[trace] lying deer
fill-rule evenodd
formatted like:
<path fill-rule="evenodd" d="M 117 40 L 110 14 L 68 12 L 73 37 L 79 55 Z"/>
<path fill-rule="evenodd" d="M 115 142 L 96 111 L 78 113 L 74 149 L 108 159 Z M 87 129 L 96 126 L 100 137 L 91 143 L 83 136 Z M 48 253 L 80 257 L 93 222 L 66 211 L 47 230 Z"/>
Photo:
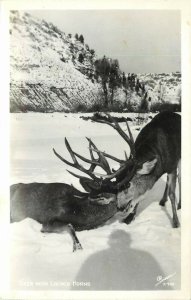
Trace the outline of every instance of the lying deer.
<path fill-rule="evenodd" d="M 109 203 L 104 205 L 101 203 L 102 199 L 98 200 L 91 199 L 89 193 L 84 193 L 67 184 L 61 183 L 36 183 L 24 184 L 20 183 L 11 186 L 10 197 L 11 195 L 11 222 L 18 222 L 28 217 L 33 219 L 42 224 L 41 232 L 49 232 L 61 233 L 64 231 L 68 231 L 72 238 L 73 242 L 73 250 L 82 249 L 82 247 L 75 233 L 75 230 L 79 231 L 91 229 L 95 228 L 103 224 L 117 212 L 117 208 L 116 195 L 110 194 L 108 198 Z"/>
<path fill-rule="evenodd" d="M 72 238 L 73 242 L 73 250 L 82 249 L 82 247 L 76 235 L 75 230 L 79 231 L 84 230 L 92 229 L 104 224 L 107 220 L 114 216 L 118 209 L 117 206 L 117 202 L 116 191 L 108 180 L 103 180 L 99 178 L 93 173 L 94 169 L 98 166 L 105 170 L 107 174 L 111 174 L 110 167 L 105 157 L 97 148 L 92 141 L 88 138 L 91 157 L 92 161 L 74 152 L 71 148 L 66 138 L 65 141 L 66 146 L 70 153 L 74 163 L 70 163 L 56 153 L 56 152 L 53 148 L 54 152 L 60 159 L 90 176 L 92 180 L 88 179 L 87 177 L 79 176 L 81 184 L 87 192 L 82 192 L 70 185 L 63 183 L 33 183 L 25 184 L 21 183 L 12 185 L 10 188 L 10 216 L 11 222 L 18 222 L 28 217 L 33 219 L 42 224 L 41 232 L 52 232 L 61 233 L 64 231 L 68 231 Z M 90 164 L 90 168 L 86 169 L 78 163 L 76 157 Z M 98 158 L 94 158 L 93 150 L 98 152 Z M 116 161 L 121 162 L 119 159 L 112 157 Z M 69 171 L 71 174 L 76 175 L 75 174 Z"/>
<path fill-rule="evenodd" d="M 180 167 L 181 145 L 181 121 L 179 115 L 171 112 L 165 112 L 159 114 L 148 124 L 141 130 L 134 144 L 133 137 L 127 122 L 128 135 L 123 131 L 117 122 L 107 113 L 107 120 L 100 119 L 96 121 L 112 126 L 128 144 L 131 150 L 130 157 L 125 156 L 125 160 L 121 160 L 107 153 L 100 151 L 90 139 L 88 139 L 90 155 L 91 159 L 86 158 L 73 151 L 66 138 L 65 143 L 74 163 L 68 161 L 61 156 L 53 149 L 56 156 L 65 163 L 87 174 L 89 178 L 74 173 L 70 171 L 69 172 L 80 179 L 80 183 L 86 191 L 86 194 L 69 185 L 62 183 L 42 183 L 16 184 L 11 186 L 11 222 L 20 221 L 27 217 L 33 218 L 42 224 L 42 232 L 62 232 L 67 229 L 73 240 L 73 250 L 82 248 L 74 230 L 82 230 L 95 228 L 102 225 L 120 210 L 122 210 L 124 215 L 124 219 L 130 218 L 134 215 L 137 206 L 142 199 L 144 194 L 147 190 L 151 189 L 155 182 L 164 174 L 168 174 L 167 186 L 160 204 L 164 205 L 169 195 L 171 201 L 173 216 L 173 226 L 178 228 L 179 224 L 175 203 L 175 191 L 177 167 Z M 107 158 L 112 159 L 120 165 L 118 170 L 111 170 Z M 91 165 L 88 169 L 84 168 L 78 161 L 79 159 Z M 95 167 L 101 167 L 106 174 L 99 174 L 95 172 Z M 180 170 L 179 172 L 179 185 L 180 183 Z M 94 157 L 97 152 L 97 158 Z M 179 204 L 178 208 L 180 208 L 180 199 Z"/>

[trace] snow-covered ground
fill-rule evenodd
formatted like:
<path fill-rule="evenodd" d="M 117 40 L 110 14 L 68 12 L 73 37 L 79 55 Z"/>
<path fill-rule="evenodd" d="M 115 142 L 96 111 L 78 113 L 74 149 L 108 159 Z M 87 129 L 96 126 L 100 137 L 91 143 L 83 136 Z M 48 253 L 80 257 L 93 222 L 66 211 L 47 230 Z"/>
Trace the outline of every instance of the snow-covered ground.
<path fill-rule="evenodd" d="M 93 230 L 77 232 L 78 237 L 83 247 L 83 251 L 72 252 L 72 241 L 68 234 L 44 234 L 40 232 L 41 225 L 34 220 L 26 219 L 21 222 L 11 224 L 11 288 L 23 290 L 109 290 L 175 290 L 180 289 L 180 249 L 181 233 L 180 228 L 174 230 L 171 225 L 171 218 L 172 214 L 170 202 L 167 203 L 166 208 L 160 207 L 158 203 L 164 191 L 166 177 L 164 175 L 147 194 L 139 209 L 135 220 L 129 226 L 114 218 L 101 227 Z M 29 114 L 11 114 L 10 120 L 11 124 L 11 183 L 26 182 L 58 182 L 73 183 L 77 188 L 81 189 L 77 179 L 73 177 L 65 170 L 70 168 L 57 159 L 52 151 L 53 146 L 62 156 L 70 159 L 64 143 L 64 137 L 68 137 L 71 147 L 83 155 L 88 155 L 88 144 L 85 137 L 91 137 L 98 148 L 119 157 L 124 158 L 124 150 L 128 151 L 128 147 L 119 135 L 109 126 L 82 120 L 79 114 L 43 114 L 31 113 Z M 138 134 L 137 125 L 130 123 L 134 137 Z M 125 124 L 121 123 L 124 129 Z"/>

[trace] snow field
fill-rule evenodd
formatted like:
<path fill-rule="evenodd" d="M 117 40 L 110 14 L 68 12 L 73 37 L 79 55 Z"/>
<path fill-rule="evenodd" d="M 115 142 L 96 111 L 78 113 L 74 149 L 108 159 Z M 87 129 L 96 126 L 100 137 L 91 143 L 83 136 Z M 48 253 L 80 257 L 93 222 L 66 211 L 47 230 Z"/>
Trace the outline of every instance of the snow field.
<path fill-rule="evenodd" d="M 93 230 L 77 232 L 78 237 L 83 247 L 83 251 L 72 252 L 72 241 L 68 233 L 58 234 L 45 234 L 40 232 L 41 225 L 34 220 L 26 219 L 21 222 L 11 224 L 11 288 L 23 290 L 74 290 L 78 289 L 85 290 L 153 290 L 180 289 L 180 252 L 181 228 L 173 229 L 171 225 L 172 214 L 170 201 L 168 201 L 165 208 L 160 207 L 158 203 L 162 196 L 164 191 L 166 176 L 164 175 L 145 196 L 145 200 L 140 204 L 135 220 L 129 225 L 122 223 L 115 216 L 103 226 Z M 77 180 L 67 173 L 65 169 L 71 169 L 56 158 L 51 150 L 53 147 L 63 156 L 70 159 L 64 144 L 64 137 L 68 137 L 73 149 L 83 155 L 88 155 L 88 144 L 84 136 L 91 137 L 99 149 L 104 150 L 109 153 L 122 158 L 124 157 L 124 148 L 128 153 L 128 147 L 113 129 L 105 125 L 82 120 L 79 115 L 67 114 L 34 114 L 11 114 L 11 183 L 24 182 L 66 182 L 82 189 Z M 133 125 L 132 132 L 135 137 L 138 133 L 137 126 Z M 177 211 L 181 222 L 180 215 L 181 211 Z M 170 279 L 162 280 L 169 275 Z"/>

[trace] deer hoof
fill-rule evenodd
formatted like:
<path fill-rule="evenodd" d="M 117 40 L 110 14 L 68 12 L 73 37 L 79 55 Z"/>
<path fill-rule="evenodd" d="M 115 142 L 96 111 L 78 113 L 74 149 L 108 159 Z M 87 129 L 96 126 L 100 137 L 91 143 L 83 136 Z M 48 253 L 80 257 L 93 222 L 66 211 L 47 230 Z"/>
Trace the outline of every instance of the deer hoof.
<path fill-rule="evenodd" d="M 159 205 L 164 207 L 166 202 L 166 200 L 162 199 L 161 200 L 159 203 Z"/>
<path fill-rule="evenodd" d="M 179 228 L 180 226 L 180 225 L 179 221 L 173 221 L 173 228 Z"/>
<path fill-rule="evenodd" d="M 73 252 L 76 252 L 78 250 L 83 250 L 83 249 L 80 243 L 75 243 L 73 247 Z"/>

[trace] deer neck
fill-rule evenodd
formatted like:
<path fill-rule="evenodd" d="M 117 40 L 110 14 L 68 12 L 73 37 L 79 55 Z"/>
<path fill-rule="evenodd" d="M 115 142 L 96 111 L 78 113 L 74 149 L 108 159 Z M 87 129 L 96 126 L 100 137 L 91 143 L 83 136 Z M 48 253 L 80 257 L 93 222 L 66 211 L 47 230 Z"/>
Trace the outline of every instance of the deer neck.
<path fill-rule="evenodd" d="M 151 189 L 157 180 L 158 179 L 155 173 L 153 173 L 146 175 L 142 175 L 141 177 L 137 177 L 137 179 L 135 179 L 135 195 L 137 196 L 145 194 L 147 191 Z"/>

